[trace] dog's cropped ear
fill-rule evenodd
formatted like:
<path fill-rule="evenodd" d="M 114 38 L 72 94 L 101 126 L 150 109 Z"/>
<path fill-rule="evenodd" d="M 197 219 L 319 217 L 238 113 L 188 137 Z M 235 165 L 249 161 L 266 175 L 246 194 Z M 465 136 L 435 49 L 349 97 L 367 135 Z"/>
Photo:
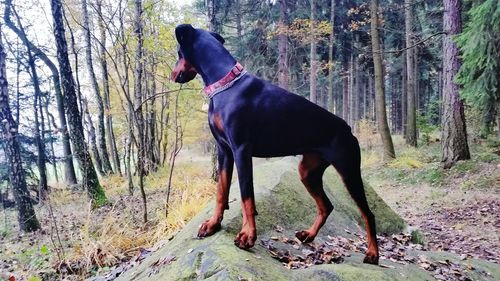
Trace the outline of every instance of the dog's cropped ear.
<path fill-rule="evenodd" d="M 210 34 L 214 37 L 220 42 L 223 44 L 225 43 L 225 39 L 219 34 L 214 32 L 210 32 Z"/>
<path fill-rule="evenodd" d="M 186 42 L 191 39 L 193 35 L 195 30 L 191 24 L 180 24 L 182 25 L 178 25 L 175 29 L 175 33 L 177 41 L 181 44 L 185 43 Z"/>

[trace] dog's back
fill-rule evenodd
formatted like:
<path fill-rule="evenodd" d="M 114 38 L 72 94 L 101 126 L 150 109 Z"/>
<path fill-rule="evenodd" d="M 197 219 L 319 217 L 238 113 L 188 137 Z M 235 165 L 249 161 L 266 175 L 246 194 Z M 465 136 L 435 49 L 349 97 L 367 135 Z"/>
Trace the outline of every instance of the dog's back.
<path fill-rule="evenodd" d="M 296 155 L 311 152 L 318 152 L 324 146 L 329 146 L 336 136 L 351 135 L 350 128 L 345 121 L 317 105 L 304 98 L 289 92 L 269 82 L 252 75 L 248 74 L 229 89 L 216 95 L 213 99 L 213 112 L 219 114 L 228 122 L 227 127 L 240 131 L 231 134 L 243 134 L 242 130 L 247 134 L 252 145 L 255 157 L 272 157 L 290 155 Z M 238 124 L 233 127 L 231 123 Z"/>

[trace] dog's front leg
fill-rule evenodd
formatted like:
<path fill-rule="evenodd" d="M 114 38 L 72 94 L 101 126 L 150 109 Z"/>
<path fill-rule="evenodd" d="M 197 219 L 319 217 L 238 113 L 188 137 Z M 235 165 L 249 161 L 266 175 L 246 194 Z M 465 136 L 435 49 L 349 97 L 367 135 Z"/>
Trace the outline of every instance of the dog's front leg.
<path fill-rule="evenodd" d="M 250 149 L 247 147 L 241 147 L 234 152 L 239 181 L 240 190 L 242 201 L 241 206 L 242 204 L 243 223 L 241 231 L 236 237 L 234 241 L 235 245 L 243 249 L 247 249 L 253 247 L 256 239 L 256 227 L 255 220 L 256 210 L 254 196 L 253 179 L 252 158 Z"/>
<path fill-rule="evenodd" d="M 232 176 L 234 163 L 234 159 L 232 153 L 229 148 L 225 149 L 218 146 L 218 177 L 215 212 L 211 218 L 202 223 L 199 229 L 198 233 L 198 237 L 201 238 L 211 235 L 220 230 L 223 217 L 224 210 L 229 208 L 228 203 L 229 191 L 231 183 Z"/>

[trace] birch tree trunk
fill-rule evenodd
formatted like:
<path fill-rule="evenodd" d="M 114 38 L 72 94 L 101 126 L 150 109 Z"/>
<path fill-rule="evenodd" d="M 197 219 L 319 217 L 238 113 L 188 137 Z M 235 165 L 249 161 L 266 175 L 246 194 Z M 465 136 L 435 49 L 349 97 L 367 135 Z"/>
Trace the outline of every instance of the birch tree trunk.
<path fill-rule="evenodd" d="M 461 160 L 470 159 L 470 154 L 468 146 L 464 109 L 463 103 L 459 96 L 459 86 L 454 83 L 454 79 L 460 67 L 459 55 L 459 51 L 456 45 L 453 41 L 453 36 L 461 32 L 461 0 L 444 0 L 443 26 L 445 34 L 443 42 L 443 105 L 442 132 L 442 160 L 445 168 L 450 168 L 456 161 Z"/>
<path fill-rule="evenodd" d="M 134 113 L 137 130 L 138 149 L 137 156 L 137 171 L 139 175 L 139 185 L 143 201 L 143 219 L 146 224 L 147 221 L 147 205 L 146 196 L 144 188 L 144 175 L 145 171 L 144 167 L 145 153 L 145 145 L 144 141 L 145 137 L 144 126 L 144 122 L 142 108 L 142 91 L 143 69 L 143 45 L 144 41 L 143 37 L 142 4 L 142 0 L 134 0 L 135 14 L 134 33 L 137 39 L 137 44 L 135 54 L 134 100 L 135 114 Z"/>
<path fill-rule="evenodd" d="M 405 0 L 405 26 L 406 48 L 406 61 L 407 81 L 406 86 L 407 120 L 406 139 L 406 143 L 411 146 L 416 147 L 417 145 L 416 111 L 416 86 L 415 57 L 416 52 L 414 47 L 409 47 L 413 45 L 413 0 Z"/>
<path fill-rule="evenodd" d="M 114 134 L 113 127 L 113 121 L 111 112 L 110 93 L 109 76 L 107 63 L 106 46 L 107 41 L 105 25 L 102 12 L 102 0 L 97 0 L 96 4 L 98 16 L 98 23 L 100 34 L 100 54 L 99 59 L 101 66 L 101 71 L 103 87 L 103 94 L 105 114 L 105 123 L 107 138 L 107 144 L 110 149 L 114 167 L 114 171 L 118 173 L 121 177 L 121 170 L 120 163 L 116 141 Z"/>
<path fill-rule="evenodd" d="M 64 92 L 64 97 L 66 112 L 68 119 L 71 140 L 75 149 L 75 155 L 78 161 L 83 180 L 83 185 L 87 190 L 88 197 L 93 200 L 93 206 L 100 206 L 108 202 L 103 189 L 99 182 L 98 178 L 85 142 L 81 117 L 78 107 L 77 99 L 75 91 L 75 87 L 69 60 L 62 13 L 62 5 L 60 0 L 51 0 L 51 10 L 54 22 L 53 28 L 57 51 L 57 56 L 60 66 L 62 81 L 62 88 Z"/>
<path fill-rule="evenodd" d="M 113 173 L 109 159 L 105 138 L 104 113 L 104 107 L 96 75 L 94 70 L 93 63 L 92 53 L 91 34 L 89 16 L 87 6 L 87 0 L 81 0 L 81 4 L 83 16 L 83 22 L 84 34 L 86 49 L 85 47 L 87 69 L 92 87 L 91 86 L 97 105 L 97 143 L 101 161 L 102 161 L 102 167 L 104 174 L 108 174 Z"/>
<path fill-rule="evenodd" d="M 40 228 L 26 184 L 25 175 L 20 154 L 20 148 L 18 138 L 18 127 L 12 116 L 9 104 L 8 84 L 6 74 L 6 55 L 1 36 L 0 37 L 0 124 L 1 136 L 3 140 L 5 155 L 7 159 L 9 167 L 9 176 L 18 212 L 18 221 L 21 230 L 27 232 L 35 231 Z"/>
<path fill-rule="evenodd" d="M 378 0 L 371 0 L 370 12 L 371 18 L 371 38 L 375 79 L 375 91 L 376 117 L 378 130 L 381 136 L 384 152 L 384 160 L 387 160 L 395 158 L 395 152 L 387 120 L 384 86 L 384 77 L 382 61 L 382 54 L 379 37 L 378 28 L 378 6 L 379 8 Z"/>

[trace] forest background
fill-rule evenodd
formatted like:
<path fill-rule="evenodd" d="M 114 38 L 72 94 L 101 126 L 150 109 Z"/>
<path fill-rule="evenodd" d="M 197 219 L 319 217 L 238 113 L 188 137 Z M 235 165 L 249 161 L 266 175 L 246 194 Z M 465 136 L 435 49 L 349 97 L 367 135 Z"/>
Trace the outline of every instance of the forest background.
<path fill-rule="evenodd" d="M 492 0 L 367 1 L 355 0 L 281 0 L 267 1 L 245 0 L 212 0 L 184 2 L 137 0 L 133 1 L 83 0 L 18 1 L 4 0 L 1 4 L 1 75 L 0 115 L 2 132 L 0 158 L 0 194 L 4 219 L 0 232 L 4 245 L 0 253 L 9 257 L 2 261 L 7 271 L 35 277 L 40 269 L 55 268 L 58 274 L 93 275 L 130 257 L 135 249 L 161 241 L 185 225 L 212 197 L 215 191 L 215 147 L 206 120 L 206 99 L 201 92 L 202 82 L 197 79 L 181 87 L 168 79 L 177 58 L 177 46 L 173 32 L 176 24 L 187 23 L 219 33 L 226 39 L 225 47 L 251 72 L 316 103 L 347 121 L 360 140 L 363 150 L 363 169 L 368 178 L 379 181 L 371 172 L 386 168 L 397 181 L 406 177 L 447 188 L 460 182 L 460 188 L 472 188 L 498 206 L 498 172 L 500 101 L 498 83 L 500 48 L 500 3 Z M 404 182 L 409 188 L 416 182 Z"/>

